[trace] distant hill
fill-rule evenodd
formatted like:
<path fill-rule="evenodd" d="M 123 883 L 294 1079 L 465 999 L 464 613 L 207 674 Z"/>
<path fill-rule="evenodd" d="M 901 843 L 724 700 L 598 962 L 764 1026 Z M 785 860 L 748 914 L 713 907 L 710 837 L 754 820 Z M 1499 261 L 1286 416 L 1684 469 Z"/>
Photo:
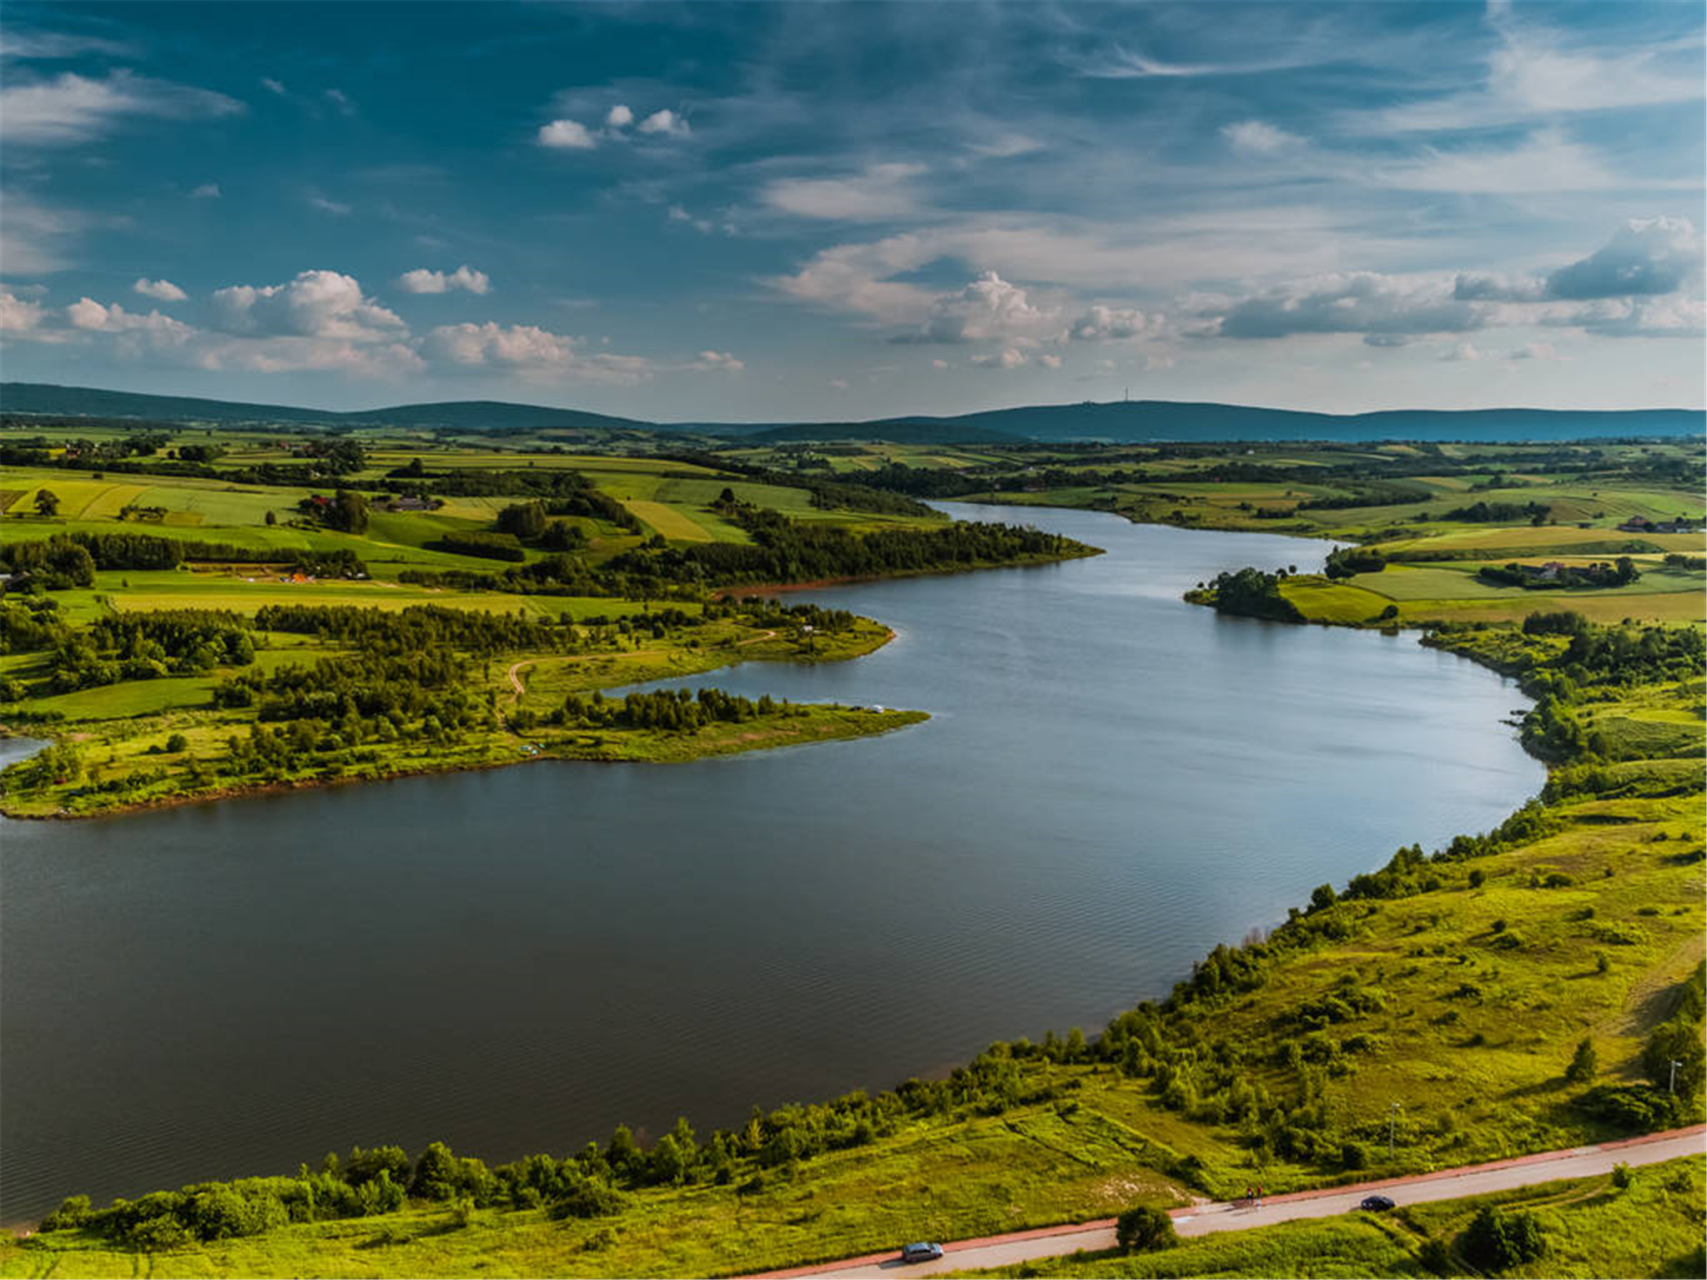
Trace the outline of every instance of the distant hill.
<path fill-rule="evenodd" d="M 743 441 L 771 442 L 869 440 L 875 436 L 894 444 L 924 444 L 1025 443 L 1029 437 L 1010 431 L 970 423 L 960 418 L 890 420 L 879 423 L 831 423 L 797 424 L 753 428 L 738 424 L 703 424 L 698 429 L 717 434 L 739 434 Z"/>
<path fill-rule="evenodd" d="M 359 425 L 513 431 L 536 429 L 692 431 L 770 441 L 879 439 L 914 444 L 1090 440 L 1122 441 L 1305 440 L 1355 441 L 1391 439 L 1423 440 L 1550 441 L 1619 436 L 1701 436 L 1707 433 L 1707 412 L 1679 409 L 1605 411 L 1504 408 L 1451 411 L 1399 410 L 1343 415 L 1222 404 L 1148 400 L 1019 407 L 944 417 L 914 415 L 862 422 L 794 423 L 656 423 L 577 410 L 490 401 L 460 401 L 403 405 L 351 412 L 15 382 L 0 384 L 0 410 L 17 413 L 191 421 L 339 426 Z"/>
<path fill-rule="evenodd" d="M 1707 431 L 1707 413 L 1697 410 L 1560 411 L 1527 409 L 1429 410 L 1396 410 L 1344 415 L 1219 404 L 1144 400 L 1140 401 L 1021 407 L 935 419 L 912 417 L 893 420 L 896 425 L 989 428 L 1036 440 L 1187 441 L 1234 440 L 1317 440 L 1350 441 L 1390 439 L 1424 440 L 1548 441 L 1613 436 L 1698 436 Z M 874 435 L 884 436 L 891 423 L 875 422 L 864 425 Z"/>
<path fill-rule="evenodd" d="M 322 425 L 393 425 L 398 427 L 513 430 L 562 428 L 655 430 L 657 424 L 585 411 L 490 401 L 460 401 L 393 406 L 370 410 L 344 412 L 278 405 L 166 396 L 47 384 L 0 382 L 0 409 L 6 412 L 99 417 L 129 417 L 159 421 L 193 421 Z"/>

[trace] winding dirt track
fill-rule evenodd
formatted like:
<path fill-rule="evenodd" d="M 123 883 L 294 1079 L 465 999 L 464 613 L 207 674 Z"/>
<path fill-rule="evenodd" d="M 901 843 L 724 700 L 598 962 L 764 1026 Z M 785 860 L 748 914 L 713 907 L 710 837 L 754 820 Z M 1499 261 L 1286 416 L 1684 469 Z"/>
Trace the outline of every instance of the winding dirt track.
<path fill-rule="evenodd" d="M 1695 1126 L 1617 1142 L 1538 1154 L 1431 1173 L 1269 1197 L 1257 1208 L 1225 1202 L 1207 1203 L 1172 1211 L 1177 1232 L 1186 1237 L 1263 1226 L 1294 1219 L 1332 1216 L 1354 1211 L 1365 1196 L 1379 1191 L 1401 1203 L 1452 1199 L 1557 1180 L 1607 1174 L 1618 1163 L 1641 1166 L 1707 1151 L 1707 1126 Z M 908 1265 L 900 1262 L 897 1250 L 842 1261 L 764 1273 L 757 1280 L 783 1280 L 794 1277 L 872 1277 L 896 1273 L 911 1277 L 1048 1259 L 1081 1250 L 1098 1251 L 1116 1248 L 1113 1218 L 944 1244 L 944 1258 L 934 1262 Z"/>

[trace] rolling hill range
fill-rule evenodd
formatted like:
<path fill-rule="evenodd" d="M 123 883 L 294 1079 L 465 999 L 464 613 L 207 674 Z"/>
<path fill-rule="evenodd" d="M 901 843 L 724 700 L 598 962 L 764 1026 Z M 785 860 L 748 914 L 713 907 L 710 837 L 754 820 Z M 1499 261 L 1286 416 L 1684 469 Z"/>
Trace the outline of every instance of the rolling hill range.
<path fill-rule="evenodd" d="M 1553 441 L 1604 437 L 1699 436 L 1707 431 L 1707 411 L 1680 409 L 1594 411 L 1499 408 L 1448 411 L 1403 409 L 1346 415 L 1236 405 L 1148 400 L 1017 407 L 943 417 L 914 415 L 859 422 L 712 422 L 660 423 L 562 408 L 491 401 L 451 401 L 340 412 L 301 407 L 166 396 L 47 384 L 0 382 L 0 411 L 17 414 L 132 418 L 160 421 L 321 426 L 379 426 L 497 432 L 554 429 L 677 431 L 758 438 L 766 441 L 884 439 L 902 443 L 969 443 L 1027 439 L 1044 441 L 1371 440 L 1420 440 Z"/>

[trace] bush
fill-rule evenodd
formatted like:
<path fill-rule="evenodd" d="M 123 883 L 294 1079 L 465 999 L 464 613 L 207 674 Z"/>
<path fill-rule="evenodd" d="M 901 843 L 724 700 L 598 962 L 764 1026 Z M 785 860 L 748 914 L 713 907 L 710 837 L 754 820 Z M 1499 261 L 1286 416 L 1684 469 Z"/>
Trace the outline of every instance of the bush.
<path fill-rule="evenodd" d="M 1166 1211 L 1154 1206 L 1140 1205 L 1128 1209 L 1119 1215 L 1116 1229 L 1118 1246 L 1125 1252 L 1146 1252 L 1174 1247 L 1180 1242 L 1171 1217 Z"/>
<path fill-rule="evenodd" d="M 1354 1141 L 1347 1141 L 1342 1145 L 1340 1157 L 1341 1168 L 1349 1171 L 1362 1170 L 1369 1166 L 1369 1152 L 1364 1144 Z"/>
<path fill-rule="evenodd" d="M 551 1216 L 556 1219 L 610 1216 L 620 1212 L 625 1199 L 615 1188 L 599 1180 L 583 1176 L 571 1182 L 565 1193 L 555 1200 L 551 1207 Z"/>
<path fill-rule="evenodd" d="M 1592 1043 L 1587 1037 L 1579 1042 L 1572 1060 L 1565 1071 L 1565 1079 L 1576 1084 L 1593 1079 L 1598 1069 L 1597 1053 Z"/>
<path fill-rule="evenodd" d="M 73 1195 L 65 1198 L 58 1209 L 48 1215 L 41 1223 L 39 1229 L 44 1232 L 77 1228 L 85 1223 L 91 1215 L 91 1201 L 88 1195 Z"/>
<path fill-rule="evenodd" d="M 1632 1183 L 1632 1173 L 1628 1163 L 1620 1162 L 1614 1165 L 1611 1175 L 1611 1180 L 1614 1187 L 1620 1190 L 1627 1189 Z"/>
<path fill-rule="evenodd" d="M 160 1214 L 137 1223 L 128 1233 L 127 1241 L 131 1248 L 139 1252 L 162 1252 L 183 1248 L 192 1242 L 191 1233 L 171 1214 Z"/>
<path fill-rule="evenodd" d="M 1466 1230 L 1462 1241 L 1464 1255 L 1483 1270 L 1501 1270 L 1535 1261 L 1546 1252 L 1546 1242 L 1539 1220 L 1529 1212 L 1506 1213 L 1489 1206 L 1483 1206 Z"/>

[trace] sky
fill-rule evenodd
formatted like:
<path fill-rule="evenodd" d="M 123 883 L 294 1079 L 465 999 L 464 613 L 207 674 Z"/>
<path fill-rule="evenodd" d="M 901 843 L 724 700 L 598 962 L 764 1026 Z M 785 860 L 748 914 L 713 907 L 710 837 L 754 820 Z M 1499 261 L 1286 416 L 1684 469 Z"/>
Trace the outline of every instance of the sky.
<path fill-rule="evenodd" d="M 1267 3 L 543 4 L 50 4 L 8 0 L 0 26 L 0 370 L 5 378 L 335 408 L 484 397 L 672 421 L 838 419 L 1121 398 L 1207 400 L 1342 412 L 1402 408 L 1703 406 L 1703 7 L 1697 3 Z"/>

